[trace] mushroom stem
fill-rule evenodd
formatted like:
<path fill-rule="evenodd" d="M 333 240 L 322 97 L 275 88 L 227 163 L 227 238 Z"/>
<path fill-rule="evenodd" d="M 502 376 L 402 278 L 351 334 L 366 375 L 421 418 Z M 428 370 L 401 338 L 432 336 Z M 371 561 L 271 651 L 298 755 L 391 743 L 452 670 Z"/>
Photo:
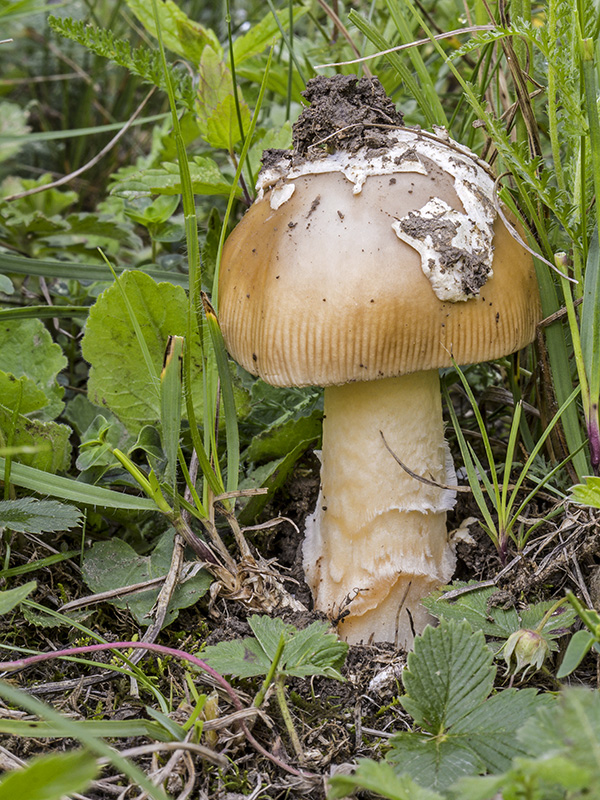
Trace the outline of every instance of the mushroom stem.
<path fill-rule="evenodd" d="M 454 505 L 455 493 L 417 480 L 404 471 L 387 451 L 380 433 L 394 453 L 416 474 L 445 485 L 456 483 L 452 461 L 444 435 L 438 371 L 432 370 L 397 377 L 325 388 L 321 491 L 314 514 L 307 521 L 304 568 L 317 608 L 337 617 L 346 612 L 338 631 L 348 642 L 388 641 L 410 648 L 414 635 L 420 633 L 431 618 L 419 601 L 432 590 L 450 579 L 456 562 L 446 529 L 446 512 Z"/>

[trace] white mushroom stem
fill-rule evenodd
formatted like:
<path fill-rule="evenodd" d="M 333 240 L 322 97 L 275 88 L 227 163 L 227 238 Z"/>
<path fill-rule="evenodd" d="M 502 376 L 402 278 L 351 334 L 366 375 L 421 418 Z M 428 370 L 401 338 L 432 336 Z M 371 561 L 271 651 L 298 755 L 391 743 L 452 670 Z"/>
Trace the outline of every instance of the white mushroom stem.
<path fill-rule="evenodd" d="M 303 560 L 307 581 L 312 590 L 316 608 L 335 616 L 348 611 L 338 630 L 348 642 L 388 641 L 410 648 L 415 633 L 419 634 L 431 619 L 419 601 L 431 591 L 451 578 L 456 560 L 446 531 L 446 511 L 453 507 L 456 493 L 416 480 L 400 467 L 386 448 L 381 435 L 398 458 L 416 474 L 442 485 L 455 485 L 454 469 L 444 434 L 438 372 L 434 370 L 374 381 L 353 383 L 326 388 L 320 496 L 314 513 L 307 521 Z"/>

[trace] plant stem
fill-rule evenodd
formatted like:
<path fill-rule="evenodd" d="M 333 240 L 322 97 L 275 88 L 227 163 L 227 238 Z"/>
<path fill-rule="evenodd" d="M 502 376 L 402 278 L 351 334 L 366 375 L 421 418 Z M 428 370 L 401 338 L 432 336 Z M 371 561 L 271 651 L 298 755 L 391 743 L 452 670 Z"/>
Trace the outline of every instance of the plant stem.
<path fill-rule="evenodd" d="M 549 133 L 552 152 L 554 171 L 558 187 L 562 191 L 566 191 L 566 183 L 560 155 L 560 145 L 558 132 L 556 72 L 552 60 L 548 60 L 548 111 Z M 550 0 L 548 7 L 548 27 L 549 37 L 551 41 L 556 41 L 557 26 L 556 7 L 556 0 Z"/>
<path fill-rule="evenodd" d="M 295 752 L 297 759 L 301 764 L 305 759 L 301 743 L 293 723 L 292 717 L 286 699 L 284 686 L 285 676 L 281 674 L 275 679 L 276 696 L 283 720 Z"/>
<path fill-rule="evenodd" d="M 275 676 L 285 645 L 285 635 L 282 631 L 274 657 L 269 670 L 261 687 L 254 700 L 253 705 L 258 708 L 262 705 L 267 691 Z"/>

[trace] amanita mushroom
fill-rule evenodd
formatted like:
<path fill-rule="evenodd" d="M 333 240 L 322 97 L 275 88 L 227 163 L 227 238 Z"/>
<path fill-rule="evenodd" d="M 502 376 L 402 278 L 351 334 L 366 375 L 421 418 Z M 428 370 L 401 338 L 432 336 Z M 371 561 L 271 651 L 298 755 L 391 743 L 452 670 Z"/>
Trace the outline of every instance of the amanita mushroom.
<path fill-rule="evenodd" d="M 247 370 L 275 386 L 325 386 L 321 494 L 306 531 L 303 566 L 317 608 L 340 620 L 339 633 L 350 642 L 389 641 L 408 647 L 429 620 L 420 599 L 452 576 L 456 559 L 446 531 L 446 513 L 454 504 L 454 492 L 439 487 L 456 484 L 452 462 L 444 437 L 438 368 L 493 359 L 513 352 L 532 341 L 541 310 L 532 259 L 496 213 L 493 178 L 472 152 L 444 136 L 402 127 L 402 119 L 376 80 L 340 76 L 311 80 L 305 94 L 312 103 L 294 127 L 294 151 L 268 151 L 258 183 L 258 197 L 226 242 L 219 281 L 219 320 L 231 355 Z M 386 449 L 381 433 L 390 449 L 416 474 L 435 484 L 419 481 L 403 470 Z"/>

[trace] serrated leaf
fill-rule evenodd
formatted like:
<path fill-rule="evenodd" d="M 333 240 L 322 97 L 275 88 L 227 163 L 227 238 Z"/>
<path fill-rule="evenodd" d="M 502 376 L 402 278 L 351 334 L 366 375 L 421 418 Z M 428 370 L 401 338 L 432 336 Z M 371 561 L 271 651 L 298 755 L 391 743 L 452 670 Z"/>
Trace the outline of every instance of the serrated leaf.
<path fill-rule="evenodd" d="M 0 501 L 0 527 L 7 527 L 14 531 L 37 534 L 45 532 L 62 531 L 75 527 L 81 523 L 81 513 L 78 508 L 50 500 L 40 500 L 33 498 L 21 498 L 16 500 Z"/>
<path fill-rule="evenodd" d="M 329 632 L 329 626 L 325 623 L 315 622 L 303 629 L 298 630 L 279 619 L 256 615 L 249 618 L 249 623 L 257 639 L 271 660 L 274 656 L 282 633 L 287 637 L 278 671 L 290 676 L 301 677 L 312 675 L 325 675 L 342 680 L 339 670 L 343 665 L 348 648 L 347 644 L 339 640 L 336 634 Z"/>
<path fill-rule="evenodd" d="M 551 754 L 566 755 L 579 765 L 591 769 L 596 776 L 597 785 L 600 786 L 600 696 L 598 692 L 582 688 L 567 688 L 560 693 L 558 701 L 539 710 L 535 716 L 526 721 L 519 731 L 518 736 L 519 742 L 530 755 L 543 758 Z"/>
<path fill-rule="evenodd" d="M 353 775 L 337 775 L 329 779 L 328 800 L 336 800 L 353 795 L 356 789 L 363 789 L 389 800 L 443 800 L 442 795 L 420 786 L 409 777 L 405 775 L 399 775 L 385 762 L 376 762 L 369 759 L 359 759 L 357 768 Z"/>
<path fill-rule="evenodd" d="M 526 608 L 519 612 L 513 607 L 506 609 L 489 605 L 489 600 L 496 591 L 493 586 L 468 592 L 454 600 L 439 599 L 442 592 L 434 593 L 422 601 L 423 605 L 435 616 L 441 619 L 467 620 L 474 630 L 482 630 L 485 635 L 500 639 L 508 638 L 517 631 L 523 629 L 536 629 L 547 611 L 554 605 L 554 601 L 540 602 Z M 564 634 L 573 623 L 576 614 L 572 608 L 562 607 L 551 615 L 544 625 L 542 635 L 551 648 L 555 648 L 551 641 Z M 468 583 L 455 582 L 453 588 L 468 587 Z"/>
<path fill-rule="evenodd" d="M 311 675 L 323 675 L 341 680 L 339 670 L 343 664 L 348 647 L 346 643 L 339 641 L 336 635 L 328 632 L 329 626 L 325 623 L 316 622 L 304 629 L 298 630 L 293 626 L 283 622 L 280 618 L 254 615 L 248 620 L 255 636 L 207 647 L 202 652 L 202 657 L 217 671 L 243 678 L 267 674 L 275 656 L 282 633 L 286 640 L 277 673 L 297 677 L 305 677 Z"/>
<path fill-rule="evenodd" d="M 162 0 L 157 5 L 158 19 L 161 30 L 161 34 L 165 47 L 184 58 L 189 59 L 196 67 L 199 62 L 202 53 L 207 46 L 222 54 L 222 49 L 215 33 L 201 24 L 189 18 L 181 8 L 172 0 Z M 153 6 L 145 0 L 126 0 L 128 6 L 142 24 L 153 36 L 157 35 Z"/>
<path fill-rule="evenodd" d="M 169 220 L 175 212 L 181 199 L 177 196 L 160 195 L 153 200 L 147 197 L 137 198 L 128 202 L 125 208 L 125 214 L 135 222 L 148 227 L 162 224 Z"/>
<path fill-rule="evenodd" d="M 442 620 L 438 628 L 427 626 L 422 635 L 415 639 L 414 651 L 408 655 L 408 667 L 403 674 L 403 682 L 408 696 L 400 698 L 402 705 L 413 717 L 419 726 L 433 733 L 437 733 L 449 727 L 482 702 L 489 694 L 492 688 L 495 673 L 492 651 L 486 646 L 484 635 L 479 631 L 474 633 L 468 623 Z"/>
<path fill-rule="evenodd" d="M 425 733 L 401 733 L 392 739 L 391 748 L 386 758 L 399 771 L 405 772 L 422 785 L 443 791 L 461 777 L 479 771 L 501 771 L 507 769 L 515 757 L 528 754 L 515 737 L 515 730 L 544 703 L 552 701 L 532 689 L 507 690 L 490 697 L 495 670 L 492 664 L 492 655 L 481 632 L 472 632 L 468 623 L 442 620 L 439 628 L 426 628 L 422 636 L 415 639 L 415 651 L 409 655 L 408 668 L 402 675 L 408 695 L 399 699 Z"/>
<path fill-rule="evenodd" d="M 167 574 L 171 560 L 173 545 L 173 530 L 169 529 L 162 534 L 150 556 L 140 556 L 126 542 L 114 538 L 109 541 L 96 543 L 85 555 L 83 565 L 83 573 L 85 581 L 94 593 L 109 591 L 150 580 Z M 201 570 L 198 574 L 180 583 L 174 592 L 165 619 L 164 626 L 171 624 L 178 616 L 179 609 L 186 608 L 192 605 L 205 594 L 211 584 L 211 579 L 207 572 Z M 118 608 L 128 608 L 139 624 L 147 626 L 151 624 L 150 612 L 154 605 L 161 587 L 156 586 L 147 590 L 128 595 L 121 599 L 115 597 L 109 601 Z"/>
<path fill-rule="evenodd" d="M 566 630 L 571 627 L 577 615 L 574 609 L 569 606 L 561 606 L 551 614 L 545 623 L 541 633 L 546 639 L 551 640 L 565 634 Z M 556 604 L 554 600 L 540 602 L 526 608 L 520 612 L 521 627 L 527 629 L 535 630 L 541 622 L 546 613 Z"/>
<path fill-rule="evenodd" d="M 90 311 L 82 344 L 83 357 L 91 363 L 88 387 L 89 397 L 97 406 L 110 408 L 127 427 L 131 434 L 135 434 L 146 424 L 157 424 L 160 419 L 160 398 L 158 388 L 158 380 L 168 336 L 173 334 L 184 336 L 187 332 L 188 303 L 183 289 L 166 283 L 157 284 L 148 276 L 138 272 L 127 272 L 120 278 L 122 290 L 126 293 L 138 321 L 155 370 L 154 377 L 149 374 L 119 286 L 114 284 L 102 293 Z M 192 383 L 191 392 L 195 400 L 197 415 L 201 418 L 203 392 L 202 387 L 200 347 L 197 341 L 192 347 Z"/>
<path fill-rule="evenodd" d="M 84 791 L 97 774 L 99 769 L 95 757 L 87 752 L 77 751 L 76 752 L 48 755 L 33 759 L 23 770 L 15 770 L 4 777 L 0 782 L 0 800 L 13 800 L 20 797 L 29 800 L 60 800 L 66 795 Z"/>
<path fill-rule="evenodd" d="M 522 745 L 514 735 L 524 721 L 533 716 L 542 705 L 552 703 L 554 699 L 548 695 L 538 694 L 534 688 L 519 689 L 508 689 L 491 696 L 481 705 L 470 712 L 451 728 L 450 735 L 454 736 L 479 757 L 490 772 L 501 772 L 508 769 L 513 758 L 527 754 Z"/>
<path fill-rule="evenodd" d="M 205 48 L 200 64 L 197 109 L 200 134 L 212 147 L 226 149 L 229 153 L 242 138 L 234 94 L 234 90 L 231 73 L 225 61 L 213 50 Z M 249 129 L 251 114 L 238 89 L 238 100 L 242 126 L 244 133 Z"/>
<path fill-rule="evenodd" d="M 395 736 L 392 741 L 392 748 L 386 756 L 386 762 L 390 764 L 398 774 L 407 774 L 424 787 L 438 791 L 444 791 L 461 777 L 485 771 L 485 762 L 474 752 L 457 738 L 445 738 L 438 740 L 424 734 L 412 733 L 402 733 Z"/>
<path fill-rule="evenodd" d="M 209 665 L 222 674 L 230 674 L 240 678 L 247 678 L 267 674 L 271 665 L 272 661 L 255 638 L 246 638 L 220 642 L 216 645 L 209 646 L 202 650 L 201 656 Z"/>
<path fill-rule="evenodd" d="M 481 630 L 484 634 L 498 638 L 506 638 L 521 627 L 519 616 L 514 608 L 504 609 L 496 607 L 489 607 L 488 602 L 490 598 L 497 590 L 493 587 L 468 592 L 453 601 L 440 600 L 434 594 L 424 599 L 423 604 L 435 617 L 451 620 L 467 620 L 474 630 Z M 469 585 L 457 583 L 456 588 Z"/>
<path fill-rule="evenodd" d="M 37 588 L 37 581 L 32 581 L 10 590 L 2 591 L 0 593 L 0 614 L 5 614 L 10 611 L 25 599 Z"/>
<path fill-rule="evenodd" d="M 66 226 L 64 230 L 39 236 L 38 240 L 37 255 L 41 257 L 51 256 L 58 251 L 63 253 L 67 250 L 73 255 L 81 255 L 87 259 L 98 257 L 98 247 L 109 257 L 115 257 L 123 246 L 136 250 L 142 247 L 141 239 L 135 233 L 132 225 L 128 220 L 122 221 L 108 215 L 85 212 L 68 215 L 64 220 Z"/>

